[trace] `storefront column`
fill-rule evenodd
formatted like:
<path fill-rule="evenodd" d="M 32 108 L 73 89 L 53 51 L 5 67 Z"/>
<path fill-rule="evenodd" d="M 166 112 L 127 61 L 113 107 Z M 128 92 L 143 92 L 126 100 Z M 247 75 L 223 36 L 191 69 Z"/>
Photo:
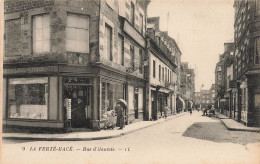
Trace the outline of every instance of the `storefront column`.
<path fill-rule="evenodd" d="M 101 86 L 100 79 L 99 77 L 94 77 L 93 80 L 93 98 L 92 100 L 93 104 L 92 121 L 92 125 L 93 129 L 99 128 L 99 123 L 101 116 L 101 110 L 100 105 L 101 107 L 100 103 L 101 101 L 100 98 L 101 100 L 100 94 L 101 96 L 101 89 L 100 91 Z"/>
<path fill-rule="evenodd" d="M 4 121 L 6 118 L 7 108 L 6 110 L 7 93 L 6 91 L 7 87 L 7 79 L 5 78 L 3 78 L 2 93 L 2 117 Z"/>

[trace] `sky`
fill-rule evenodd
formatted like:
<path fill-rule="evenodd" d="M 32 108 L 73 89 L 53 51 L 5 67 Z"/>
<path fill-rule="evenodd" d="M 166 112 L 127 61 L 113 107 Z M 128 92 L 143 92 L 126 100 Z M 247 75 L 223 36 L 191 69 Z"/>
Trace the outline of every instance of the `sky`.
<path fill-rule="evenodd" d="M 177 42 L 182 53 L 182 57 L 181 58 L 182 62 L 188 62 L 190 68 L 196 69 L 195 85 L 196 91 L 200 90 L 203 83 L 204 87 L 201 89 L 209 89 L 211 85 L 215 83 L 215 75 L 214 73 L 216 64 L 219 58 L 219 54 L 223 54 L 224 48 L 224 43 L 229 42 L 233 42 L 234 30 L 233 26 L 234 22 L 234 17 L 233 0 L 161 0 L 152 0 L 148 7 L 148 17 L 160 16 L 160 31 L 167 31 L 167 14 L 169 11 L 168 24 L 168 30 L 169 36 L 173 37 Z"/>

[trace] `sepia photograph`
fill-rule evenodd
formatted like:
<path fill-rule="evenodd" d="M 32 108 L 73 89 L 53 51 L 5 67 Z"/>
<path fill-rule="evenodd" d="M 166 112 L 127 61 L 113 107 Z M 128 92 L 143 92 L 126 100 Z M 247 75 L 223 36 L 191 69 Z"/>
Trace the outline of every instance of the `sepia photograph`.
<path fill-rule="evenodd" d="M 2 164 L 260 164 L 260 0 L 0 0 L 0 107 L 1 151 L 0 158 Z"/>

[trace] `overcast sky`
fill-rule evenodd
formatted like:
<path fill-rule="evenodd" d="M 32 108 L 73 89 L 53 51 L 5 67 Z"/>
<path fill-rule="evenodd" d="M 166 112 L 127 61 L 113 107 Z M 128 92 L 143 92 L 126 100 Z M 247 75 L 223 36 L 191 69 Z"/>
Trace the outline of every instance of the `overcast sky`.
<path fill-rule="evenodd" d="M 195 64 L 198 71 L 197 71 L 195 84 L 198 91 L 204 83 L 204 89 L 209 89 L 211 85 L 215 82 L 215 77 L 214 73 L 216 64 L 220 54 L 222 54 L 224 50 L 224 42 L 233 42 L 234 29 L 233 31 L 234 17 L 233 0 L 157 0 L 152 0 L 148 7 L 148 17 L 160 16 L 160 28 L 163 32 L 167 30 L 167 14 L 169 11 L 169 20 L 168 29 L 169 35 L 177 41 L 182 53 L 182 62 L 188 62 L 190 67 L 195 69 Z"/>

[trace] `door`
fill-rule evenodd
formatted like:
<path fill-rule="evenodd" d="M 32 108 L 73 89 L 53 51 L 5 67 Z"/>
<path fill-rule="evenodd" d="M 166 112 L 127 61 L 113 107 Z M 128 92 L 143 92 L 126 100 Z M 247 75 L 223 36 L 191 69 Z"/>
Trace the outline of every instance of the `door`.
<path fill-rule="evenodd" d="M 91 115 L 91 102 L 90 104 L 91 96 L 90 98 L 91 93 L 91 89 L 89 86 L 69 85 L 65 85 L 64 90 L 64 99 L 71 99 L 71 125 L 73 128 L 86 127 L 87 127 L 87 117 L 88 119 Z"/>
<path fill-rule="evenodd" d="M 138 94 L 135 94 L 134 101 L 134 105 L 135 115 L 135 119 L 138 119 Z"/>

